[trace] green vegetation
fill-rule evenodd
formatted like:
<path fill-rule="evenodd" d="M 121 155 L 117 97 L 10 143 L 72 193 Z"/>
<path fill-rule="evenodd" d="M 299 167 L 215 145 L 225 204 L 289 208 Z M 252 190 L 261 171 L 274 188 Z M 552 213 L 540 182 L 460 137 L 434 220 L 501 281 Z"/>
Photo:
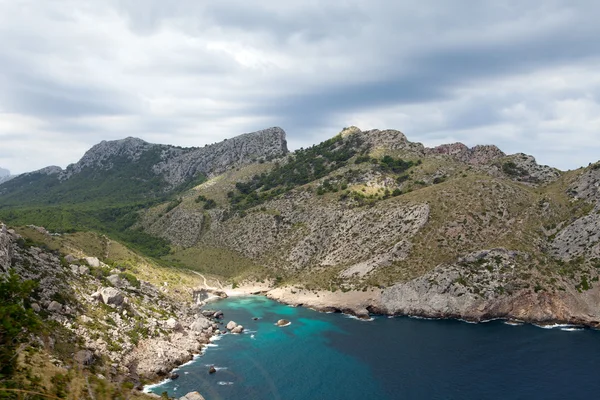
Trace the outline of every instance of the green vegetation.
<path fill-rule="evenodd" d="M 33 280 L 21 281 L 19 277 L 15 272 L 11 270 L 8 275 L 0 279 L 0 382 L 10 377 L 14 371 L 17 360 L 17 349 L 21 343 L 25 342 L 29 337 L 29 333 L 39 331 L 41 327 L 40 321 L 37 316 L 29 306 L 28 301 L 29 297 L 37 285 Z"/>
<path fill-rule="evenodd" d="M 239 210 L 246 209 L 260 204 L 296 187 L 301 186 L 321 178 L 342 167 L 347 165 L 349 159 L 358 154 L 361 143 L 360 137 L 354 135 L 344 138 L 339 135 L 331 139 L 309 148 L 296 151 L 285 164 L 276 166 L 272 171 L 255 176 L 249 181 L 244 183 L 240 182 L 236 183 L 237 194 L 232 191 L 227 194 L 232 206 Z"/>
<path fill-rule="evenodd" d="M 503 163 L 502 166 L 502 171 L 509 176 L 514 177 L 526 176 L 529 173 L 524 169 L 522 168 L 517 166 L 514 162 L 510 161 Z"/>

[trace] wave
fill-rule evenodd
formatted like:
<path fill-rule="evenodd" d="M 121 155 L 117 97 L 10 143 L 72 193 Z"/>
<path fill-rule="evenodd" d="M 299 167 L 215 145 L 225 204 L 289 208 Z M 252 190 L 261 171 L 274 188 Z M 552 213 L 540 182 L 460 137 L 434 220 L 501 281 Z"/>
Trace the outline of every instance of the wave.
<path fill-rule="evenodd" d="M 148 385 L 144 386 L 143 391 L 145 393 L 151 393 L 152 390 L 165 384 L 169 382 L 171 380 L 168 378 L 162 381 L 155 384 Z"/>
<path fill-rule="evenodd" d="M 524 325 L 524 323 L 520 321 L 510 320 L 506 320 L 502 322 L 504 323 L 504 324 L 512 326 L 520 326 Z"/>
<path fill-rule="evenodd" d="M 289 323 L 283 325 L 279 325 L 276 323 L 273 325 L 280 327 L 285 327 L 291 325 L 291 322 L 287 322 Z"/>
<path fill-rule="evenodd" d="M 361 318 L 351 314 L 343 314 L 344 316 L 348 318 L 357 320 L 361 321 L 366 322 L 374 321 L 375 319 L 373 317 L 365 318 Z"/>
<path fill-rule="evenodd" d="M 546 325 L 532 324 L 535 326 L 539 328 L 546 329 L 559 329 L 565 331 L 577 331 L 582 330 L 584 329 L 580 326 L 573 325 L 569 324 L 550 324 Z"/>

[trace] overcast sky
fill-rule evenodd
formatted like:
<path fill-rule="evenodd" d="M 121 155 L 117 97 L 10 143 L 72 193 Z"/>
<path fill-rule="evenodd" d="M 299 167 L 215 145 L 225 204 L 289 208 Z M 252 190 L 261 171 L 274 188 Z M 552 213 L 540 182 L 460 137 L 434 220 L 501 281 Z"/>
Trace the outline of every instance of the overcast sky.
<path fill-rule="evenodd" d="M 0 0 L 0 166 L 19 173 L 51 165 L 63 166 L 78 160 L 88 148 L 100 141 L 136 136 L 152 142 L 195 147 L 271 126 L 280 126 L 287 131 L 290 148 L 311 145 L 337 134 L 344 126 L 355 125 L 362 129 L 391 128 L 403 131 L 410 140 L 432 145 L 460 141 L 468 145 L 495 144 L 507 153 L 522 152 L 534 155 L 540 163 L 571 170 L 600 158 L 600 2 L 593 0 L 496 1 L 438 0 L 403 1 L 373 0 L 317 1 L 81 0 Z"/>

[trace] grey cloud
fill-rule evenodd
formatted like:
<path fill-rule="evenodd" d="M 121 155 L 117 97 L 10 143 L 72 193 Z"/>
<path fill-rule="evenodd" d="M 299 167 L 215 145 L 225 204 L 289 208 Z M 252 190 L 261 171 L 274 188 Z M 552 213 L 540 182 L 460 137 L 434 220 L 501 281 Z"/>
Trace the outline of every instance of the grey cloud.
<path fill-rule="evenodd" d="M 599 103 L 600 83 L 591 81 L 600 62 L 600 30 L 594 20 L 600 9 L 598 2 L 556 0 L 548 2 L 497 1 L 492 3 L 472 0 L 404 2 L 350 0 L 343 2 L 220 1 L 216 2 L 144 0 L 64 1 L 56 6 L 29 1 L 33 7 L 25 14 L 10 3 L 0 5 L 0 108 L 0 112 L 13 114 L 14 121 L 0 126 L 0 136 L 33 134 L 27 144 L 44 143 L 43 137 L 54 132 L 77 140 L 81 148 L 104 139 L 132 136 L 185 145 L 199 145 L 244 132 L 278 124 L 288 131 L 290 147 L 306 146 L 325 139 L 356 120 L 372 127 L 401 129 L 414 141 L 434 141 L 452 137 L 473 144 L 480 139 L 510 148 L 522 146 L 549 160 L 577 162 L 577 158 L 559 157 L 549 146 L 532 146 L 534 140 L 547 138 L 556 144 L 559 139 L 549 134 L 563 131 L 580 138 L 594 130 L 594 108 Z M 563 77 L 563 68 L 577 68 L 592 83 L 569 82 L 563 87 L 542 88 L 526 79 L 542 73 Z M 554 107 L 559 101 L 588 99 L 571 129 L 556 121 L 565 110 Z M 82 73 L 72 79 L 57 72 L 64 63 Z M 26 142 L 16 142 L 11 149 L 15 160 Z M 45 159 L 49 165 L 64 162 L 48 155 Z M 522 86 L 502 86 L 519 78 Z M 523 104 L 523 112 L 505 112 Z"/>

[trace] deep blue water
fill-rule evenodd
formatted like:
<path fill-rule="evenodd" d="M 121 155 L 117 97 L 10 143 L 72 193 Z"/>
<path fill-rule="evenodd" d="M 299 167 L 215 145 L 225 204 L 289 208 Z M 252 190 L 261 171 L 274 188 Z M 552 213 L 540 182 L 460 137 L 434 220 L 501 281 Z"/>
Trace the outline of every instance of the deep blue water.
<path fill-rule="evenodd" d="M 302 308 L 294 308 L 260 297 L 230 298 L 211 304 L 211 308 L 223 310 L 226 322 L 233 320 L 247 328 L 244 335 L 225 335 L 193 362 L 179 369 L 180 378 L 151 389 L 158 394 L 166 391 L 172 396 L 178 397 L 197 389 L 207 400 L 228 399 L 345 399 L 478 399 L 590 399 L 600 397 L 600 332 L 591 330 L 565 331 L 558 329 L 544 329 L 529 325 L 511 326 L 498 321 L 481 324 L 469 324 L 459 321 L 377 317 L 372 322 L 359 321 L 340 314 L 325 314 Z M 273 325 L 281 317 L 292 321 L 292 325 L 281 328 Z M 215 365 L 218 370 L 216 374 L 208 374 L 209 365 Z"/>

